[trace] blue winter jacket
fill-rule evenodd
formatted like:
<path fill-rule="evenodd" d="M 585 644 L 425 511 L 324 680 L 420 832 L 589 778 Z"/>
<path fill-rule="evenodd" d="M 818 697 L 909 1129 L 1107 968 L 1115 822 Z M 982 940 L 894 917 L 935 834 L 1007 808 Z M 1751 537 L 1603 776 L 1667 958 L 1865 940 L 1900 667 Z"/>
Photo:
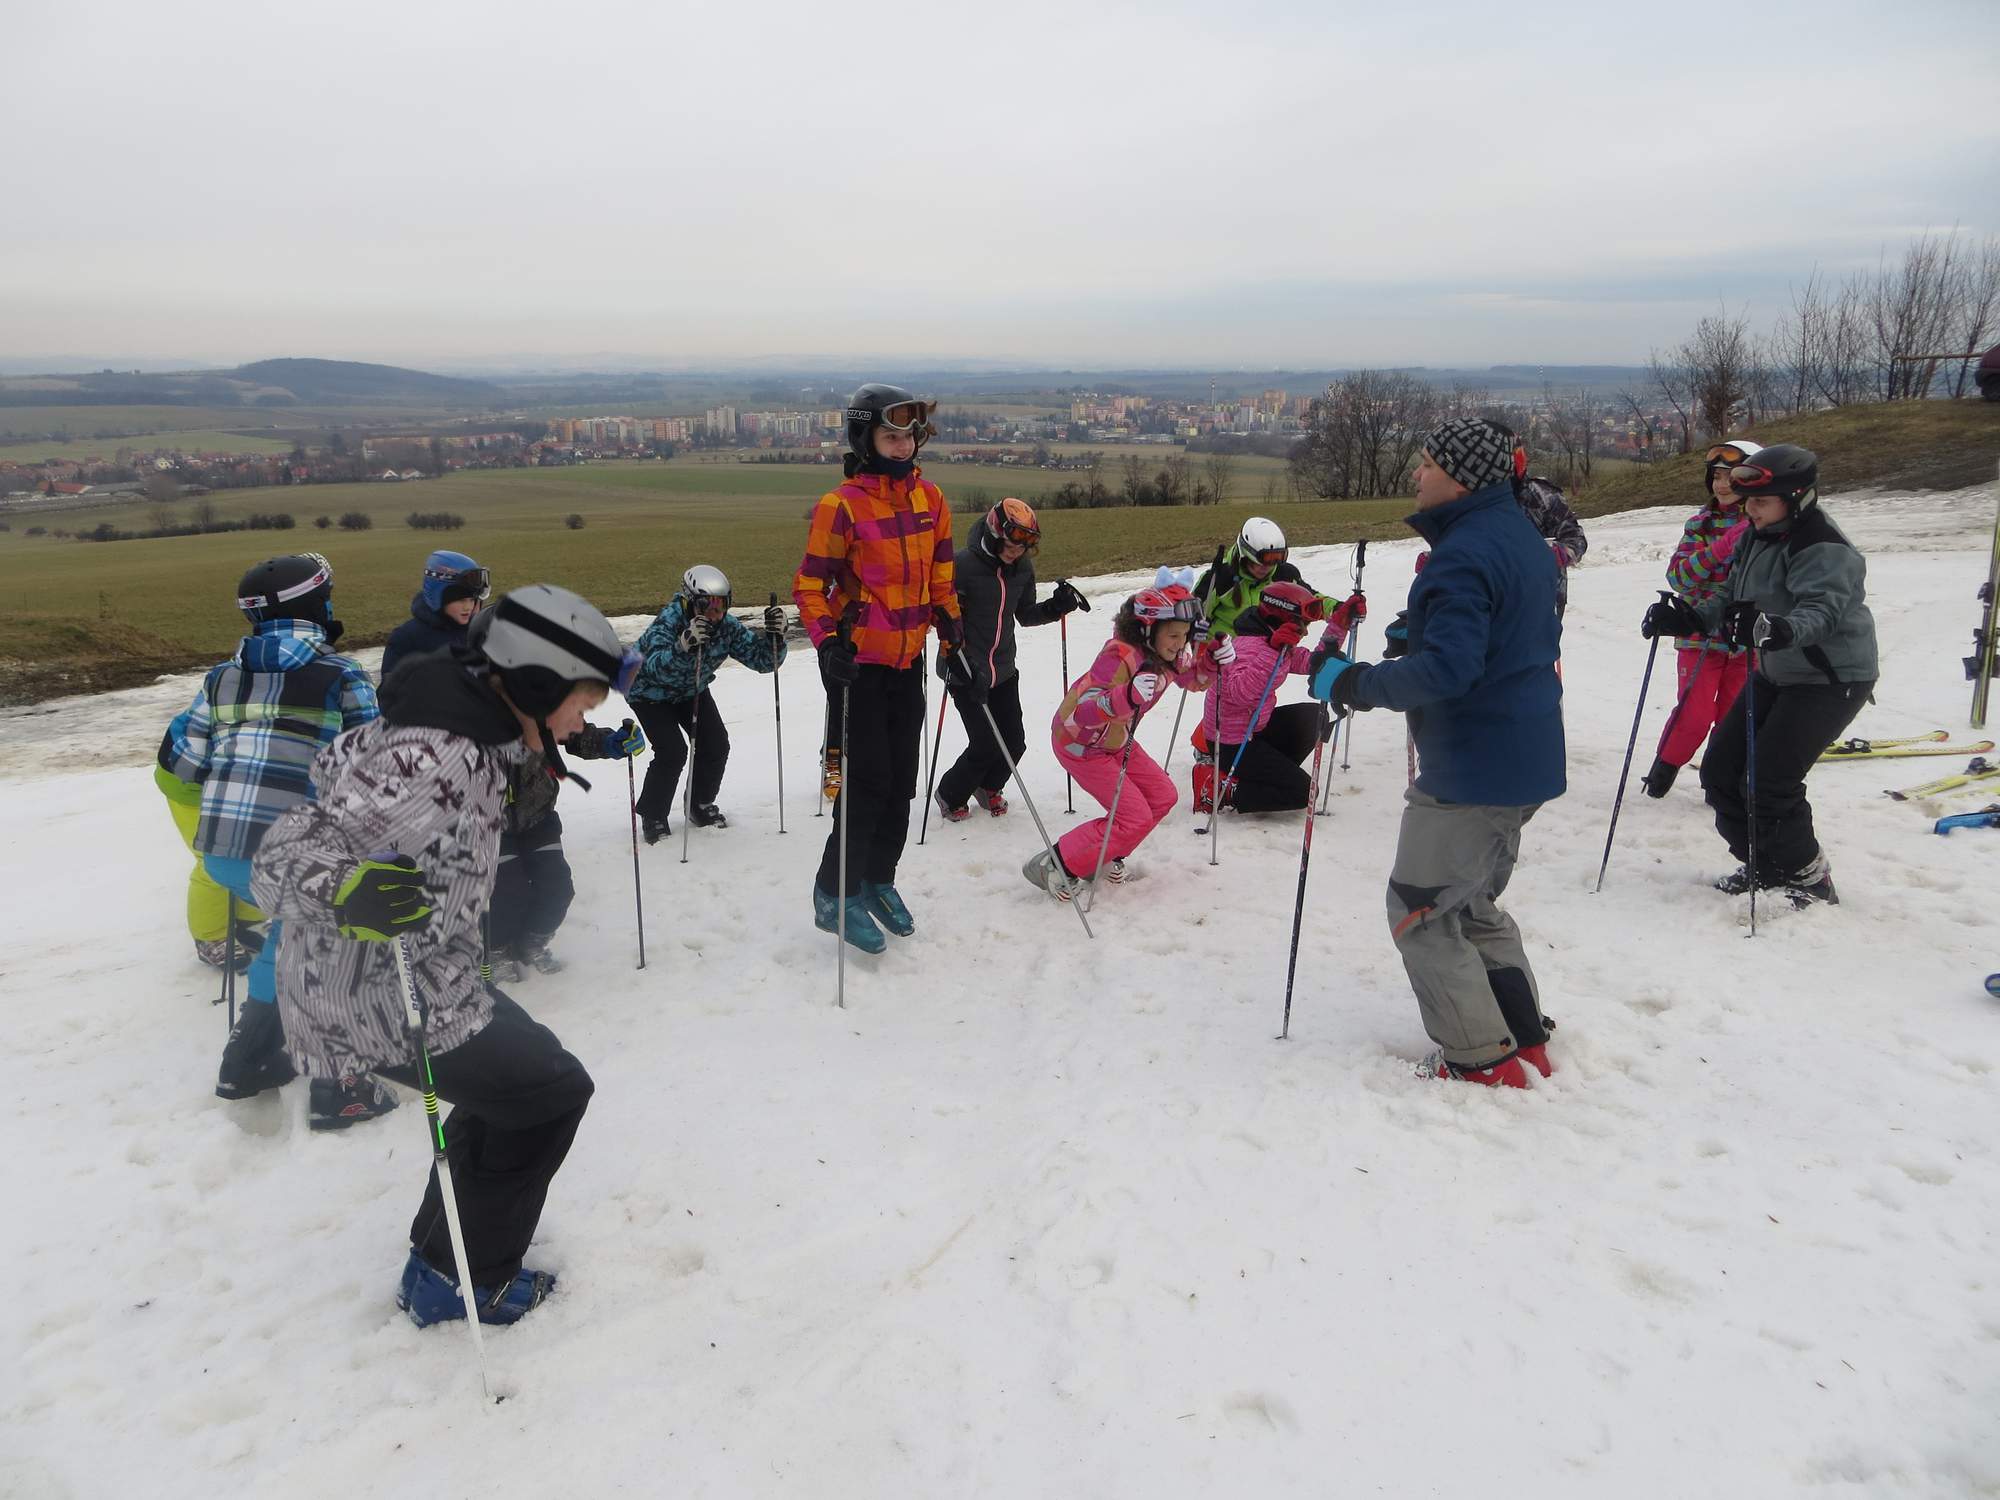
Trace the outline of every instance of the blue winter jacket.
<path fill-rule="evenodd" d="M 1405 519 L 1433 548 L 1408 597 L 1409 649 L 1404 657 L 1367 666 L 1354 690 L 1356 704 L 1406 711 L 1421 763 L 1416 788 L 1446 802 L 1512 807 L 1541 804 L 1566 790 L 1560 678 L 1556 674 L 1561 629 L 1557 609 L 1558 570 L 1548 545 L 1516 503 L 1510 483 L 1502 482 Z"/>
<path fill-rule="evenodd" d="M 160 747 L 158 763 L 181 780 L 201 786 L 201 812 L 191 847 L 198 853 L 242 860 L 254 854 L 267 828 L 289 807 L 315 797 L 310 775 L 315 756 L 344 730 L 372 721 L 379 714 L 374 690 L 364 669 L 350 658 L 334 653 L 318 624 L 286 619 L 257 624 L 232 658 L 211 669 L 190 706 L 172 721 Z"/>
<path fill-rule="evenodd" d="M 782 636 L 775 640 L 769 632 L 754 631 L 733 615 L 725 614 L 709 647 L 702 653 L 700 677 L 697 681 L 695 654 L 681 652 L 677 643 L 686 622 L 686 600 L 676 595 L 640 637 L 636 647 L 646 660 L 627 698 L 647 702 L 685 702 L 699 695 L 711 684 L 725 657 L 732 657 L 758 672 L 772 672 L 783 660 L 788 650 Z"/>
<path fill-rule="evenodd" d="M 379 672 L 383 681 L 403 657 L 448 649 L 466 641 L 470 625 L 460 625 L 428 603 L 420 591 L 411 601 L 411 617 L 392 632 L 385 646 Z"/>

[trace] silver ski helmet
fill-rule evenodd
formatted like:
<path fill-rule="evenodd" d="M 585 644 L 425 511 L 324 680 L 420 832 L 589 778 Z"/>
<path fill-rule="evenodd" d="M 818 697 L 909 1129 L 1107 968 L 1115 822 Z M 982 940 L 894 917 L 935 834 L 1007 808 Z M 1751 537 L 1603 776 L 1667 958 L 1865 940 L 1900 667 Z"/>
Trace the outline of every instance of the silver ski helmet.
<path fill-rule="evenodd" d="M 850 453 L 864 465 L 877 458 L 872 443 L 872 434 L 877 427 L 887 427 L 894 431 L 913 433 L 918 451 L 933 431 L 930 420 L 938 403 L 919 398 L 905 388 L 883 383 L 869 383 L 857 388 L 848 398 L 845 410 L 845 436 Z"/>
<path fill-rule="evenodd" d="M 683 576 L 679 593 L 688 606 L 690 615 L 705 613 L 708 602 L 719 599 L 725 612 L 732 602 L 732 587 L 727 575 L 713 565 L 699 564 L 688 569 Z"/>
<path fill-rule="evenodd" d="M 297 619 L 323 626 L 332 626 L 331 599 L 333 572 L 330 562 L 320 553 L 304 553 L 272 557 L 250 568 L 239 580 L 236 605 L 253 624 L 282 619 Z"/>
<path fill-rule="evenodd" d="M 474 620 L 468 638 L 470 645 L 495 668 L 510 699 L 523 713 L 539 719 L 553 713 L 576 684 L 592 680 L 623 694 L 630 686 L 644 660 L 636 651 L 623 646 L 606 617 L 580 595 L 555 585 L 534 584 L 509 592 Z"/>

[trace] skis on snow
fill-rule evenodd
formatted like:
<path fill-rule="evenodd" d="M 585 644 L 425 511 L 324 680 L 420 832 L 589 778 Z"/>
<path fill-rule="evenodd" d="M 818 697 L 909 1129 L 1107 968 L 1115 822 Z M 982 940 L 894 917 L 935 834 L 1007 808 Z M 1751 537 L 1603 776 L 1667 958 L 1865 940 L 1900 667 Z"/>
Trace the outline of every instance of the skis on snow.
<path fill-rule="evenodd" d="M 1975 756 L 1968 763 L 1963 772 L 1938 778 L 1906 788 L 1887 790 L 1885 794 L 1894 800 L 1905 801 L 1927 798 L 1992 779 L 2000 776 L 2000 766 L 1989 762 L 1982 756 Z"/>
<path fill-rule="evenodd" d="M 1994 742 L 1987 740 L 1960 745 L 1948 744 L 1949 731 L 1937 730 L 1926 734 L 1897 738 L 1851 738 L 1830 747 L 1819 756 L 1819 761 L 1954 755 L 1976 755 L 1991 751 L 1995 748 Z"/>
<path fill-rule="evenodd" d="M 1933 830 L 1935 834 L 1946 835 L 1958 829 L 2000 827 L 2000 803 L 1996 803 L 1978 811 L 1941 817 L 1935 822 Z"/>
<path fill-rule="evenodd" d="M 1987 581 L 1978 596 L 1984 607 L 1974 637 L 1974 654 L 1964 659 L 1967 676 L 1974 685 L 1970 722 L 1973 728 L 1985 728 L 1990 685 L 1995 667 L 1996 641 L 1996 604 L 2000 604 L 2000 514 L 1996 514 Z"/>

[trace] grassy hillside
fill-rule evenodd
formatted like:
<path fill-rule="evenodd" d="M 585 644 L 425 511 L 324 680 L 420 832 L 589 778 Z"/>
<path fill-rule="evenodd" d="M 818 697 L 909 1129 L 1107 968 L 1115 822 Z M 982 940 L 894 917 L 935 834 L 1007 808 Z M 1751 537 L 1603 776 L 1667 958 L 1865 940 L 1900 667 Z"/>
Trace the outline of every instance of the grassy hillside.
<path fill-rule="evenodd" d="M 1968 400 L 1868 404 L 1774 421 L 1739 435 L 1770 445 L 1782 442 L 1807 446 L 1820 457 L 1823 489 L 1830 494 L 1862 488 L 1952 489 L 1994 479 L 2000 456 L 2000 404 Z M 1703 459 L 1699 452 L 1647 465 L 1622 465 L 1575 497 L 1579 513 L 1587 516 L 1654 506 L 1699 504 Z"/>

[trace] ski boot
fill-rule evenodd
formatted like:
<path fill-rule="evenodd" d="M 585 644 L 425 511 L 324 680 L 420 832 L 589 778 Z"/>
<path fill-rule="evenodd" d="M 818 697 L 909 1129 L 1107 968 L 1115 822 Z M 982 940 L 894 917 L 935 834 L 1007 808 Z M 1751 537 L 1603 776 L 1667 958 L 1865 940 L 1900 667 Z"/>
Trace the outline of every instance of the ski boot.
<path fill-rule="evenodd" d="M 563 961 L 551 953 L 549 946 L 550 936 L 530 935 L 521 943 L 521 960 L 544 976 L 561 973 L 565 966 Z"/>
<path fill-rule="evenodd" d="M 1072 901 L 1087 883 L 1072 874 L 1061 864 L 1060 858 L 1045 850 L 1028 860 L 1022 868 L 1023 875 L 1029 882 L 1061 901 Z"/>
<path fill-rule="evenodd" d="M 1727 895 L 1740 896 L 1749 892 L 1752 882 L 1747 866 L 1739 865 L 1734 871 L 1714 882 L 1714 888 Z M 1768 890 L 1780 883 L 1767 876 L 1756 881 L 1758 890 Z"/>
<path fill-rule="evenodd" d="M 1115 885 L 1123 883 L 1131 876 L 1126 861 L 1121 858 L 1108 860 L 1104 867 L 1103 876 L 1107 882 Z"/>
<path fill-rule="evenodd" d="M 1830 875 L 1830 867 L 1822 852 L 1811 864 L 1789 877 L 1785 884 L 1785 895 L 1795 909 L 1801 910 L 1816 904 L 1836 905 L 1840 902 Z"/>
<path fill-rule="evenodd" d="M 689 813 L 690 823 L 696 827 L 709 827 L 726 828 L 728 824 L 727 819 L 714 802 L 700 803 L 692 803 Z"/>
<path fill-rule="evenodd" d="M 1517 1054 L 1487 1068 L 1468 1068 L 1452 1064 L 1445 1059 L 1440 1049 L 1433 1052 L 1418 1065 L 1416 1072 L 1417 1077 L 1445 1081 L 1464 1081 L 1490 1087 L 1508 1087 L 1525 1089 L 1531 1086 Z"/>
<path fill-rule="evenodd" d="M 845 900 L 845 940 L 865 953 L 880 954 L 887 948 L 887 940 L 870 911 L 869 904 L 863 896 L 858 895 Z M 824 932 L 840 933 L 841 900 L 821 890 L 815 885 L 813 895 L 816 926 Z"/>
<path fill-rule="evenodd" d="M 870 912 L 888 931 L 900 937 L 912 936 L 915 931 L 914 920 L 903 900 L 892 884 L 866 881 L 862 885 L 862 898 Z"/>
<path fill-rule="evenodd" d="M 836 745 L 827 745 L 823 752 L 821 796 L 825 801 L 834 802 L 839 798 L 842 780 L 840 748 Z"/>
<path fill-rule="evenodd" d="M 243 1099 L 283 1085 L 297 1075 L 285 1049 L 282 1025 L 275 1002 L 251 1001 L 240 1010 L 237 1023 L 227 1039 L 219 1070 L 216 1094 L 224 1099 Z"/>
<path fill-rule="evenodd" d="M 642 818 L 641 830 L 644 841 L 649 845 L 657 844 L 671 834 L 668 818 L 647 816 Z"/>
<path fill-rule="evenodd" d="M 339 1079 L 315 1078 L 309 1082 L 309 1127 L 316 1131 L 344 1129 L 356 1123 L 381 1116 L 396 1108 L 398 1101 L 393 1093 L 366 1075 L 346 1075 Z"/>
<path fill-rule="evenodd" d="M 988 811 L 990 816 L 998 818 L 1008 813 L 1008 804 L 1001 792 L 977 787 L 973 794 L 973 800 Z"/>
<path fill-rule="evenodd" d="M 520 961 L 510 953 L 501 953 L 492 956 L 490 962 L 490 976 L 487 982 L 496 985 L 509 985 L 521 983 L 525 976 L 525 972 Z"/>
<path fill-rule="evenodd" d="M 443 1321 L 462 1320 L 466 1314 L 457 1279 L 437 1271 L 413 1248 L 403 1270 L 395 1302 L 420 1329 Z M 511 1281 L 495 1286 L 474 1286 L 473 1291 L 479 1322 L 491 1325 L 511 1325 L 545 1301 L 558 1281 L 554 1274 L 523 1269 Z"/>
<path fill-rule="evenodd" d="M 934 795 L 934 802 L 942 819 L 950 824 L 967 820 L 971 816 L 969 807 L 962 805 L 954 807 L 948 804 L 942 792 Z"/>

